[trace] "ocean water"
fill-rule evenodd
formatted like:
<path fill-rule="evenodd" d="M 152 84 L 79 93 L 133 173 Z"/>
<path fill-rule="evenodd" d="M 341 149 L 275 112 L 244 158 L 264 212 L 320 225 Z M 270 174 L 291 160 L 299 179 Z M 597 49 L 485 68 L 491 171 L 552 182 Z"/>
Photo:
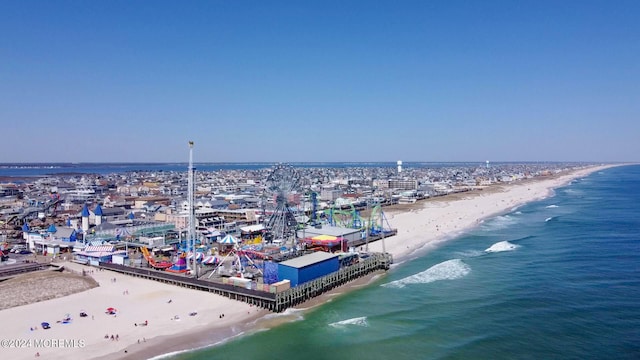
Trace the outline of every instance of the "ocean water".
<path fill-rule="evenodd" d="M 179 360 L 220 359 L 333 359 L 640 359 L 640 166 L 625 166 L 598 172 L 556 190 L 555 196 L 514 209 L 510 212 L 486 221 L 478 228 L 429 252 L 396 267 L 367 287 L 338 297 L 304 315 L 302 319 L 267 330 L 233 339 L 220 345 L 171 357 Z"/>

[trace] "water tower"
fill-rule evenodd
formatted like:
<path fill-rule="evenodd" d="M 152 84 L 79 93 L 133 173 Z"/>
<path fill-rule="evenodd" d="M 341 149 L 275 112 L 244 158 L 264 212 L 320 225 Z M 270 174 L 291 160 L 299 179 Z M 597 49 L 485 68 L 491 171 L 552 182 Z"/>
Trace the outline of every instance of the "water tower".
<path fill-rule="evenodd" d="M 486 162 L 486 168 L 489 168 L 489 165 L 490 163 L 488 159 Z"/>
<path fill-rule="evenodd" d="M 399 160 L 397 162 L 397 168 L 398 174 L 400 174 L 402 170 L 402 162 L 403 161 Z"/>

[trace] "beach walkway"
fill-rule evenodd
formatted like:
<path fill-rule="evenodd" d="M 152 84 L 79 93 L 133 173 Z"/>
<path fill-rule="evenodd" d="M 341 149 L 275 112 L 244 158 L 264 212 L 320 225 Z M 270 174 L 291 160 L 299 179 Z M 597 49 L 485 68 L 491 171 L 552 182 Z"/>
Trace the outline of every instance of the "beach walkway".
<path fill-rule="evenodd" d="M 388 270 L 392 261 L 391 255 L 383 253 L 374 253 L 367 258 L 362 260 L 356 264 L 341 269 L 335 272 L 278 293 L 254 290 L 231 285 L 188 277 L 156 270 L 131 267 L 112 263 L 101 263 L 100 268 L 132 276 L 158 281 L 164 283 L 217 294 L 235 300 L 240 301 L 275 312 L 281 312 L 291 307 L 311 299 L 336 287 L 378 270 Z"/>

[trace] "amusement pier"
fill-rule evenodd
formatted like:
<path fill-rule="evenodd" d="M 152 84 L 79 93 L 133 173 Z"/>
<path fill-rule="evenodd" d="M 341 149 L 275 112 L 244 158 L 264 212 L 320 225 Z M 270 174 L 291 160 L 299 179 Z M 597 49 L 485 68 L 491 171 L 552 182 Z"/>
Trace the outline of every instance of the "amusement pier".
<path fill-rule="evenodd" d="M 394 259 L 384 251 L 385 239 L 396 235 L 383 210 L 388 206 L 413 203 L 431 197 L 472 190 L 495 184 L 551 175 L 566 169 L 566 164 L 540 164 L 491 166 L 489 162 L 467 166 L 405 169 L 401 160 L 392 167 L 301 168 L 281 163 L 257 170 L 230 170 L 224 173 L 197 171 L 193 159 L 194 143 L 189 141 L 189 161 L 186 171 L 131 171 L 124 174 L 60 174 L 0 184 L 0 217 L 2 226 L 0 278 L 5 279 L 52 265 L 59 269 L 68 261 L 129 275 L 217 294 L 276 312 L 280 312 L 353 280 L 374 272 L 388 270 Z M 371 242 L 382 242 L 382 252 L 369 252 Z"/>

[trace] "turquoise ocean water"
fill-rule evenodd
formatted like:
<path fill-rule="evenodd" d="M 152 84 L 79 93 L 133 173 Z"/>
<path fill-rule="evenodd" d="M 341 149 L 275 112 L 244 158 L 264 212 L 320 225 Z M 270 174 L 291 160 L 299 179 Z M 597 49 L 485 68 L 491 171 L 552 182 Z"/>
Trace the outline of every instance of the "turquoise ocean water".
<path fill-rule="evenodd" d="M 171 357 L 179 360 L 221 359 L 385 359 L 640 359 L 640 166 L 625 166 L 597 172 L 557 190 L 553 197 L 523 206 L 486 221 L 468 234 L 446 243 L 437 249 L 394 267 L 389 273 L 367 287 L 339 297 L 305 314 L 301 320 L 285 324 L 269 330 L 238 338 L 217 346 Z"/>

